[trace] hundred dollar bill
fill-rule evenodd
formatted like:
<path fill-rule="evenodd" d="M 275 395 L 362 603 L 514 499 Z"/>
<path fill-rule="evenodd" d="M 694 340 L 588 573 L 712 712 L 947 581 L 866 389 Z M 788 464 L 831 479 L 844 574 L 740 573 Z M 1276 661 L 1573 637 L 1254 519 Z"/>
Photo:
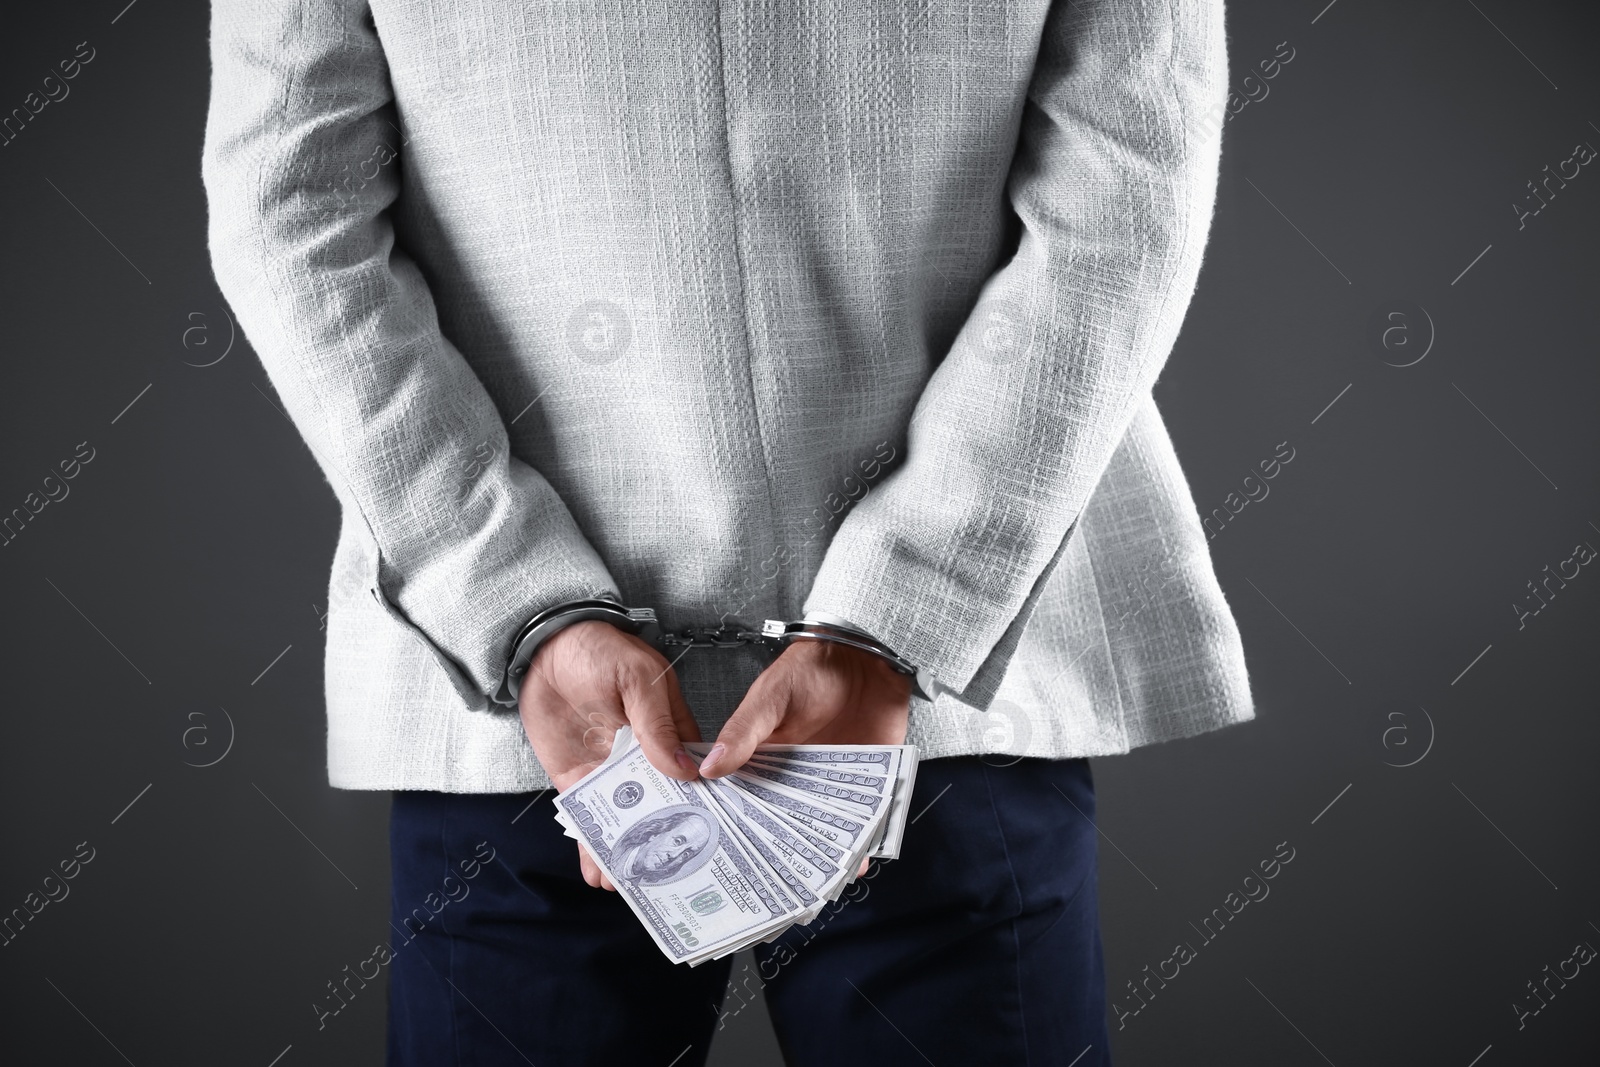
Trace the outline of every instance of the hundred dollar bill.
<path fill-rule="evenodd" d="M 888 814 L 888 803 L 879 795 L 852 785 L 837 785 L 808 776 L 746 764 L 728 777 L 744 782 L 761 782 L 771 788 L 809 797 L 821 805 L 846 814 L 852 814 L 862 821 L 871 821 L 880 814 Z"/>
<path fill-rule="evenodd" d="M 695 964 L 767 936 L 788 926 L 799 907 L 780 901 L 759 869 L 761 863 L 724 826 L 724 821 L 697 783 L 679 782 L 655 770 L 629 735 L 609 760 L 556 799 L 562 822 L 574 829 L 589 852 L 670 960 Z"/>
<path fill-rule="evenodd" d="M 635 743 L 630 725 L 624 724 L 615 731 L 608 756 L 589 774 L 595 773 L 612 763 L 633 748 Z M 561 794 L 557 793 L 550 802 L 556 807 L 556 821 L 563 827 L 564 835 L 582 842 L 582 837 L 566 818 L 560 807 Z"/>
<path fill-rule="evenodd" d="M 802 772 L 840 784 L 861 786 L 882 793 L 893 786 L 904 749 L 915 751 L 914 746 L 846 746 L 828 747 L 765 743 L 757 747 L 746 766 L 766 766 L 780 770 Z M 684 745 L 690 753 L 703 757 L 710 746 L 702 741 Z"/>
<path fill-rule="evenodd" d="M 838 746 L 782 744 L 768 742 L 758 746 L 753 756 L 779 758 L 800 762 L 835 766 L 858 765 L 887 770 L 902 751 L 916 746 L 882 745 L 842 745 Z"/>
<path fill-rule="evenodd" d="M 838 785 L 868 791 L 893 790 L 893 779 L 849 771 L 837 771 L 809 764 L 796 764 L 785 760 L 769 759 L 753 760 L 745 767 L 756 767 L 806 776 Z M 883 816 L 886 822 L 883 840 L 871 855 L 885 858 L 897 858 L 900 838 L 905 824 L 906 800 L 902 795 L 891 791 L 886 798 L 887 808 Z"/>
<path fill-rule="evenodd" d="M 781 783 L 765 781 L 736 772 L 721 780 L 750 793 L 760 802 L 804 831 L 808 837 L 837 841 L 845 846 L 845 854 L 837 864 L 847 872 L 846 882 L 853 879 L 862 859 L 867 858 L 881 842 L 886 824 L 887 805 L 881 805 L 876 813 L 865 814 L 827 796 L 789 787 Z M 832 888 L 836 893 L 845 882 Z"/>
<path fill-rule="evenodd" d="M 728 778 L 719 780 L 723 787 L 753 802 L 779 826 L 813 850 L 825 856 L 838 871 L 820 894 L 826 899 L 833 899 L 855 875 L 862 855 L 872 837 L 875 824 L 857 822 L 839 814 L 816 806 L 808 798 L 787 796 L 763 787 Z"/>
<path fill-rule="evenodd" d="M 751 756 L 752 762 L 776 765 L 792 770 L 802 770 L 837 781 L 845 781 L 844 775 L 857 776 L 874 776 L 894 783 L 896 769 L 902 758 L 901 746 L 874 746 L 869 749 L 819 748 L 770 744 L 759 747 Z M 848 781 L 857 782 L 852 776 Z"/>
<path fill-rule="evenodd" d="M 891 809 L 883 843 L 873 856 L 890 859 L 897 858 L 905 828 L 919 760 L 917 746 L 800 746 L 767 744 L 758 749 L 751 761 L 779 769 L 824 776 L 834 781 L 860 785 L 865 784 L 859 777 L 845 779 L 843 775 L 857 775 L 866 770 L 891 777 Z"/>
<path fill-rule="evenodd" d="M 807 833 L 805 829 L 792 821 L 785 812 L 776 810 L 726 780 L 713 780 L 706 783 L 725 805 L 762 827 L 775 842 L 784 855 L 793 855 L 827 875 L 835 873 L 848 850 L 828 840 Z"/>
<path fill-rule="evenodd" d="M 856 787 L 882 795 L 892 787 L 893 779 L 891 775 L 855 768 L 843 770 L 821 764 L 795 761 L 791 759 L 773 756 L 759 755 L 752 757 L 744 766 L 749 767 L 760 767 L 788 773 L 796 773 L 838 785 Z"/>
<path fill-rule="evenodd" d="M 743 835 L 772 867 L 790 873 L 803 884 L 807 913 L 795 920 L 803 925 L 815 918 L 837 885 L 851 873 L 843 870 L 826 854 L 805 841 L 797 831 L 785 825 L 775 813 L 731 785 L 715 781 L 707 783 L 712 796 L 728 815 L 729 821 L 739 828 Z"/>
<path fill-rule="evenodd" d="M 729 777 L 723 780 L 736 790 L 748 794 L 771 814 L 773 818 L 811 846 L 828 854 L 841 873 L 822 894 L 827 900 L 835 899 L 856 876 L 861 861 L 880 840 L 883 828 L 882 819 L 859 822 L 815 804 L 810 798 L 786 794 L 777 786 L 769 787 Z"/>
<path fill-rule="evenodd" d="M 886 808 L 884 795 L 864 787 L 832 782 L 795 772 L 779 770 L 753 763 L 747 763 L 733 772 L 734 777 L 759 780 L 793 791 L 809 794 L 842 811 L 859 813 L 863 818 L 871 818 Z"/>
<path fill-rule="evenodd" d="M 809 923 L 854 880 L 864 857 L 897 855 L 918 757 L 916 746 L 826 746 L 762 744 L 745 765 L 727 777 L 682 782 L 653 770 L 626 725 L 617 731 L 606 760 L 554 800 L 557 822 L 584 845 L 668 957 L 691 966 L 776 937 L 794 923 Z M 686 743 L 690 752 L 703 756 L 709 745 Z"/>
<path fill-rule="evenodd" d="M 732 775 L 719 780 L 757 797 L 770 808 L 804 829 L 810 840 L 830 843 L 843 849 L 846 856 L 856 847 L 868 829 L 868 820 L 822 805 L 814 796 L 791 792 L 779 786 Z"/>
<path fill-rule="evenodd" d="M 712 804 L 721 814 L 725 829 L 732 832 L 749 853 L 761 859 L 761 873 L 767 875 L 779 898 L 790 904 L 790 911 L 803 912 L 819 900 L 809 882 L 814 872 L 807 869 L 804 875 L 795 868 L 757 825 L 729 806 L 704 782 L 693 783 L 708 796 Z"/>
<path fill-rule="evenodd" d="M 752 755 L 753 759 L 768 760 L 779 759 L 799 763 L 890 774 L 897 758 L 902 761 L 917 757 L 918 749 L 913 745 L 803 745 L 766 742 L 758 745 Z M 700 743 L 693 743 L 688 746 L 693 750 L 696 746 L 707 747 Z"/>
<path fill-rule="evenodd" d="M 839 750 L 795 751 L 791 745 L 786 750 L 758 751 L 747 764 L 818 778 L 835 784 L 888 794 L 890 807 L 884 842 L 872 855 L 896 859 L 906 818 L 910 791 L 903 775 L 914 774 L 914 755 L 904 759 L 899 746 L 862 751 Z"/>
<path fill-rule="evenodd" d="M 905 824 L 918 761 L 918 751 L 915 745 L 806 745 L 763 743 L 757 747 L 746 766 L 804 774 L 825 779 L 835 784 L 889 793 L 893 807 L 886 843 L 896 855 Z M 710 747 L 708 743 L 690 743 L 685 746 L 692 753 L 702 756 Z"/>

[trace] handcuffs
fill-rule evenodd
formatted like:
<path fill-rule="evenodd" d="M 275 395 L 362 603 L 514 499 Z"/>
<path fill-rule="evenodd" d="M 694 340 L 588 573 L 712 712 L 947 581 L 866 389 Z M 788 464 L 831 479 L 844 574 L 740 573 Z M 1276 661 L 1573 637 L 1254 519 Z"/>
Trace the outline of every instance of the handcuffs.
<path fill-rule="evenodd" d="M 599 597 L 562 603 L 537 614 L 524 625 L 515 637 L 496 703 L 515 706 L 522 681 L 538 648 L 562 628 L 581 621 L 604 621 L 646 641 L 671 658 L 690 648 L 762 647 L 776 655 L 795 640 L 818 640 L 854 647 L 882 658 L 898 673 L 912 678 L 914 694 L 930 701 L 944 688 L 927 672 L 916 667 L 870 635 L 838 618 L 817 612 L 797 621 L 765 620 L 758 631 L 727 624 L 716 628 L 688 627 L 674 632 L 661 629 L 653 608 L 633 608 Z"/>

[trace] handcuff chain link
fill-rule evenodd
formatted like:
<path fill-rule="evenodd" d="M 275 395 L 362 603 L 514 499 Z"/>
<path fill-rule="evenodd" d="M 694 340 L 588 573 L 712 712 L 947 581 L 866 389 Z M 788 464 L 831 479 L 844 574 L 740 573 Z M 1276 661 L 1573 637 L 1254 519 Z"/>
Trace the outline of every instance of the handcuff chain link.
<path fill-rule="evenodd" d="M 662 632 L 659 639 L 661 645 L 676 647 L 707 647 L 724 648 L 739 647 L 753 644 L 771 648 L 772 641 L 761 632 L 748 630 L 737 626 L 725 625 L 717 628 L 701 627 L 687 627 L 675 632 Z"/>

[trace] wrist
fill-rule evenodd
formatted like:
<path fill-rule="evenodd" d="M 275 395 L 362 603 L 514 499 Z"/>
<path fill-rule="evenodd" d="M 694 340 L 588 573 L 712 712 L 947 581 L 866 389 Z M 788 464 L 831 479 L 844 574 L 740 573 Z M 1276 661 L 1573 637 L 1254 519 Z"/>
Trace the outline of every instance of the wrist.
<path fill-rule="evenodd" d="M 936 681 L 929 672 L 909 662 L 867 631 L 841 616 L 821 611 L 813 611 L 805 614 L 799 623 L 790 624 L 785 631 L 804 631 L 796 636 L 805 637 L 808 631 L 814 639 L 826 639 L 853 646 L 880 658 L 897 674 L 907 679 L 907 693 L 931 701 L 946 688 Z"/>
<path fill-rule="evenodd" d="M 496 703 L 511 706 L 519 704 L 521 687 L 540 648 L 558 633 L 579 622 L 592 621 L 606 622 L 625 632 L 651 640 L 657 632 L 657 621 L 651 608 L 629 608 L 608 597 L 596 597 L 556 605 L 536 615 L 525 624 L 513 641 L 500 687 L 495 697 Z"/>

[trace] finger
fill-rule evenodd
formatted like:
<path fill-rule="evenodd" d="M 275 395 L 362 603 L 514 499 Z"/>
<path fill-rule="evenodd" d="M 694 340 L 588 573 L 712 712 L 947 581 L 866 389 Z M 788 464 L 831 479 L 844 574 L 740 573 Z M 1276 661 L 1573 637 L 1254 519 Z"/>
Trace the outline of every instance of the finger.
<path fill-rule="evenodd" d="M 870 858 L 864 858 L 861 862 L 856 874 L 857 878 L 864 877 L 870 866 Z"/>
<path fill-rule="evenodd" d="M 662 682 L 668 686 L 669 704 L 676 729 L 680 740 L 701 741 L 701 733 L 697 722 L 693 717 L 682 694 L 675 670 L 669 669 Z"/>
<path fill-rule="evenodd" d="M 580 866 L 585 882 L 593 887 L 615 892 L 615 887 L 609 878 L 583 846 L 579 844 Z"/>
<path fill-rule="evenodd" d="M 791 688 L 783 679 L 786 675 L 768 668 L 753 684 L 738 707 L 719 732 L 716 742 L 700 765 L 700 773 L 705 777 L 721 777 L 735 770 L 746 762 L 758 744 L 765 740 L 783 719 L 789 707 Z"/>
<path fill-rule="evenodd" d="M 578 847 L 580 863 L 580 868 L 584 881 L 592 887 L 599 887 L 603 875 L 596 864 L 581 844 Z"/>
<path fill-rule="evenodd" d="M 617 690 L 623 701 L 625 714 L 646 758 L 656 769 L 673 778 L 687 781 L 697 777 L 697 765 L 682 749 L 669 695 L 669 687 L 664 684 L 666 672 L 658 665 L 659 656 L 650 656 L 642 651 L 618 665 Z"/>

